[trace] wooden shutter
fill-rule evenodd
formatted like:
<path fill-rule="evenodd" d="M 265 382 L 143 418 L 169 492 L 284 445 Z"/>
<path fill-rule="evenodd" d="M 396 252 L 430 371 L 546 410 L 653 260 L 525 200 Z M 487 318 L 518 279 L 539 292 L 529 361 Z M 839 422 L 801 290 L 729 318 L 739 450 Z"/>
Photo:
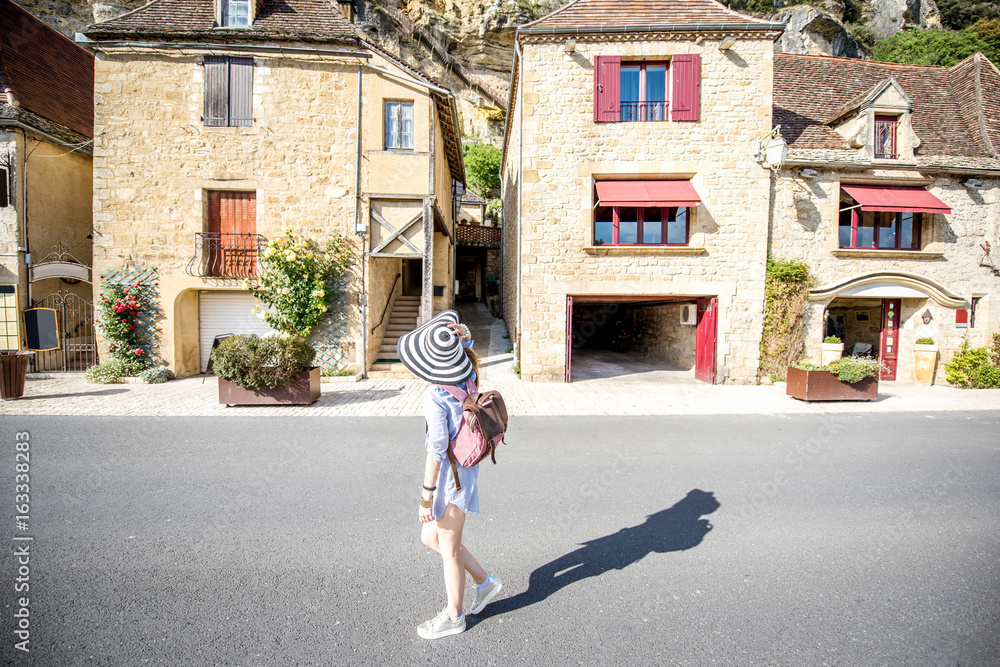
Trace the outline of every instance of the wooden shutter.
<path fill-rule="evenodd" d="M 205 56 L 204 64 L 205 74 L 205 89 L 204 122 L 205 126 L 225 126 L 229 125 L 228 110 L 229 86 L 228 57 L 223 56 Z"/>
<path fill-rule="evenodd" d="M 698 121 L 700 112 L 700 54 L 683 54 L 673 56 L 670 63 L 670 68 L 672 72 L 671 119 L 675 121 Z"/>
<path fill-rule="evenodd" d="M 254 275 L 257 260 L 256 219 L 256 201 L 255 192 L 237 192 L 209 191 L 209 202 L 208 234 L 205 239 L 206 275 L 212 276 L 243 277 Z"/>
<path fill-rule="evenodd" d="M 595 60 L 594 120 L 598 122 L 615 122 L 619 121 L 620 83 L 620 73 L 621 59 L 617 56 L 597 56 Z"/>
<path fill-rule="evenodd" d="M 229 125 L 247 127 L 252 126 L 253 59 L 244 57 L 229 57 Z"/>

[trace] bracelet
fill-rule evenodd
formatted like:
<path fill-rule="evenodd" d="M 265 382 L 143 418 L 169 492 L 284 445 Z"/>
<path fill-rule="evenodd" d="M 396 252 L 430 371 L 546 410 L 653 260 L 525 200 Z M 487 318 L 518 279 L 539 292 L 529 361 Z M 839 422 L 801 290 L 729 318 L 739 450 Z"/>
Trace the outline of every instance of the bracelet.
<path fill-rule="evenodd" d="M 420 507 L 424 509 L 428 509 L 432 507 L 433 503 L 432 504 L 432 500 L 427 500 L 421 499 L 420 503 Z"/>
<path fill-rule="evenodd" d="M 425 485 L 422 485 L 422 489 L 425 491 L 433 493 L 435 491 L 436 491 L 437 486 L 429 487 Z"/>
<path fill-rule="evenodd" d="M 460 325 L 464 328 L 465 332 L 465 337 L 470 338 L 471 338 L 471 332 L 467 325 L 463 323 L 463 324 Z"/>

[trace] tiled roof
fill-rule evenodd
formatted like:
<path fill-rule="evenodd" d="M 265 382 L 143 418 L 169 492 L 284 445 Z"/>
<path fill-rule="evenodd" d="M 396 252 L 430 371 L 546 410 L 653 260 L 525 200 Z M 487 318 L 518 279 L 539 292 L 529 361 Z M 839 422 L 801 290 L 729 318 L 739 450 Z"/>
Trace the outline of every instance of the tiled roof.
<path fill-rule="evenodd" d="M 1000 151 L 1000 71 L 986 58 L 979 53 L 958 64 L 951 69 L 952 91 L 956 97 L 972 133 L 980 139 L 985 150 Z"/>
<path fill-rule="evenodd" d="M 93 137 L 93 107 L 94 61 L 92 54 L 79 47 L 66 37 L 9 0 L 0 0 L 0 71 L 4 72 L 8 86 L 19 106 L 12 107 L 0 99 L 0 117 L 19 121 L 70 141 L 81 135 L 87 138 Z M 72 131 L 73 135 L 65 135 L 59 127 Z"/>
<path fill-rule="evenodd" d="M 773 124 L 781 124 L 781 134 L 793 149 L 815 149 L 842 150 L 848 148 L 842 138 L 826 122 L 834 111 L 859 97 L 890 77 L 894 79 L 914 103 L 911 118 L 913 131 L 921 142 L 916 156 L 943 155 L 974 158 L 989 157 L 966 121 L 966 115 L 952 92 L 952 73 L 946 68 L 881 63 L 854 59 L 774 53 Z"/>
<path fill-rule="evenodd" d="M 523 25 L 518 33 L 558 32 L 567 31 L 592 32 L 617 31 L 642 32 L 654 26 L 659 29 L 716 30 L 723 26 L 728 30 L 783 30 L 785 25 L 760 20 L 729 9 L 714 0 L 575 0 L 569 4 L 533 22 Z"/>
<path fill-rule="evenodd" d="M 86 33 L 91 39 L 130 38 L 145 36 L 157 36 L 169 38 L 211 38 L 226 41 L 296 40 L 355 43 L 358 35 L 353 26 L 338 10 L 335 3 L 327 0 L 263 0 L 261 9 L 250 28 L 221 28 L 216 25 L 214 0 L 154 0 L 148 4 L 116 18 L 87 27 Z"/>
<path fill-rule="evenodd" d="M 467 189 L 462 196 L 462 204 L 472 204 L 477 205 L 486 203 L 485 199 L 471 189 Z"/>

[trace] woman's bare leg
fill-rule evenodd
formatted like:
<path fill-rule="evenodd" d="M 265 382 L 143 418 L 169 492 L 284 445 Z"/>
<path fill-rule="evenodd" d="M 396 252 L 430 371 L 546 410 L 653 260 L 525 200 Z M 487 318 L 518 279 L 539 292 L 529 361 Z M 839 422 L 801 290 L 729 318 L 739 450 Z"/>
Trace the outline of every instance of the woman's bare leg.
<path fill-rule="evenodd" d="M 465 572 L 468 570 L 475 580 L 481 582 L 486 580 L 486 573 L 472 555 L 462 544 L 462 535 L 466 516 L 464 512 L 450 503 L 437 523 L 438 542 L 443 561 L 445 584 L 448 597 L 447 611 L 452 618 L 456 618 L 462 614 L 465 585 Z"/>
<path fill-rule="evenodd" d="M 488 573 L 482 567 L 466 547 L 462 544 L 461 549 L 461 555 L 464 568 L 478 585 L 483 584 L 486 580 Z M 438 534 L 438 527 L 436 522 L 433 523 L 423 524 L 421 532 L 421 540 L 424 545 L 436 552 L 440 553 L 440 544 Z"/>

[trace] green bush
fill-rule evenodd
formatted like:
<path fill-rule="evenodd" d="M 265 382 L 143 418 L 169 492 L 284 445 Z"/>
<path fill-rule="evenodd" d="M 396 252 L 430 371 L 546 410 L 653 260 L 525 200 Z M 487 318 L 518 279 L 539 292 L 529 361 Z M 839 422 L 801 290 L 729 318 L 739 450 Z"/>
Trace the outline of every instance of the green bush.
<path fill-rule="evenodd" d="M 493 145 L 470 141 L 465 141 L 462 147 L 469 187 L 485 198 L 489 192 L 500 188 L 500 169 L 502 157 L 501 151 Z"/>
<path fill-rule="evenodd" d="M 923 337 L 916 340 L 915 343 L 921 345 L 933 345 L 934 343 L 933 339 L 929 337 Z"/>
<path fill-rule="evenodd" d="M 946 374 L 946 379 L 950 384 L 964 388 L 1000 388 L 1000 367 L 998 367 L 998 358 L 1000 358 L 1000 337 L 995 335 L 992 350 L 985 347 L 976 348 L 972 349 L 967 338 L 965 338 L 959 351 L 955 352 L 952 361 L 945 366 Z"/>
<path fill-rule="evenodd" d="M 1000 8 L 994 2 L 984 2 L 980 0 L 936 0 L 943 27 L 955 30 L 960 30 L 974 24 L 982 18 L 990 19 L 1000 18 Z"/>
<path fill-rule="evenodd" d="M 806 360 L 801 360 L 793 364 L 792 367 L 809 371 L 828 371 L 836 374 L 838 380 L 849 384 L 853 384 L 869 377 L 877 377 L 883 369 L 881 360 L 870 357 L 857 357 L 849 356 L 835 360 L 827 366 L 818 366 Z"/>
<path fill-rule="evenodd" d="M 139 373 L 139 377 L 144 383 L 151 384 L 164 383 L 174 378 L 174 375 L 170 369 L 164 366 L 158 366 L 145 369 Z"/>
<path fill-rule="evenodd" d="M 118 384 L 122 383 L 122 378 L 131 376 L 130 370 L 124 362 L 116 358 L 112 358 L 107 361 L 91 367 L 86 371 L 85 378 L 88 383 L 99 384 Z"/>
<path fill-rule="evenodd" d="M 896 34 L 889 38 L 877 41 L 872 49 L 872 59 L 881 62 L 951 67 L 974 53 L 989 51 L 989 47 L 973 33 L 967 29 L 958 32 L 936 29 L 926 30 L 907 30 Z"/>
<path fill-rule="evenodd" d="M 273 389 L 289 385 L 298 372 L 311 368 L 315 351 L 304 338 L 288 336 L 270 336 L 262 338 L 252 334 L 240 334 L 224 339 L 212 353 L 215 371 L 218 376 L 246 389 Z"/>
<path fill-rule="evenodd" d="M 832 335 L 826 337 L 823 342 L 826 344 L 842 344 L 842 340 L 838 336 Z"/>

